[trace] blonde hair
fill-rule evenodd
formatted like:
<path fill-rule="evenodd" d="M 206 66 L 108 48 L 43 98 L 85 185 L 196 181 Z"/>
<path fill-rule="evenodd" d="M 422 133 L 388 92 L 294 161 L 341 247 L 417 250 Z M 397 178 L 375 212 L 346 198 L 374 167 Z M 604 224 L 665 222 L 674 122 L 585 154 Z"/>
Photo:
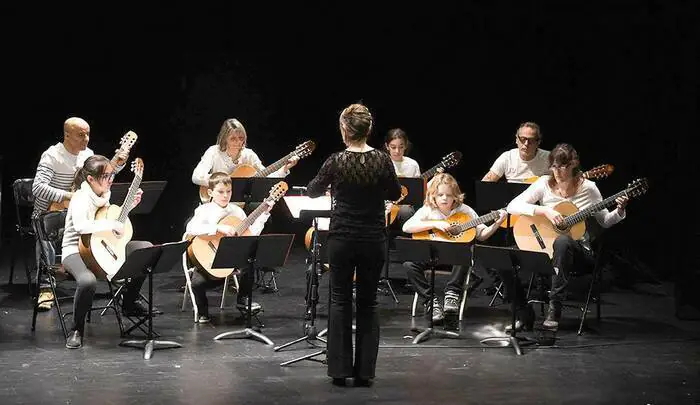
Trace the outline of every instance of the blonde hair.
<path fill-rule="evenodd" d="M 224 152 L 227 148 L 227 141 L 230 134 L 235 131 L 243 134 L 244 139 L 243 146 L 245 148 L 247 140 L 247 135 L 246 131 L 244 127 L 240 121 L 234 118 L 230 118 L 225 120 L 222 125 L 217 138 L 217 142 L 220 151 Z"/>
<path fill-rule="evenodd" d="M 340 125 L 344 130 L 344 141 L 356 142 L 366 140 L 371 132 L 373 124 L 373 118 L 368 108 L 361 104 L 357 103 L 355 104 L 351 104 L 342 111 L 339 119 Z"/>
<path fill-rule="evenodd" d="M 464 196 L 456 180 L 452 175 L 445 173 L 436 174 L 431 181 L 424 201 L 424 205 L 434 209 L 438 207 L 435 201 L 438 191 L 440 185 L 447 185 L 455 199 L 452 209 L 462 204 L 464 200 Z"/>
<path fill-rule="evenodd" d="M 217 184 L 222 184 L 225 186 L 232 186 L 232 181 L 230 175 L 222 172 L 215 172 L 210 175 L 208 183 L 208 189 L 213 191 Z"/>

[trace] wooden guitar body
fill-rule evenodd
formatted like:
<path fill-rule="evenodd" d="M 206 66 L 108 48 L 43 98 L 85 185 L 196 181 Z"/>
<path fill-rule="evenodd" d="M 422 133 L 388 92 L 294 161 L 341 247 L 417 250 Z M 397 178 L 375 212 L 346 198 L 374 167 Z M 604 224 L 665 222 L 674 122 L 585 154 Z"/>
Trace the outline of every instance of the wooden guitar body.
<path fill-rule="evenodd" d="M 412 238 L 425 240 L 426 239 L 451 242 L 467 243 L 473 241 L 476 236 L 476 228 L 474 227 L 455 235 L 435 229 L 420 232 L 412 234 Z M 450 216 L 446 221 L 452 225 L 461 225 L 473 219 L 472 217 L 464 213 L 459 212 Z"/>
<path fill-rule="evenodd" d="M 551 257 L 553 257 L 553 248 L 554 242 L 559 235 L 568 235 L 575 240 L 579 240 L 584 236 L 586 229 L 585 221 L 579 222 L 568 228 L 564 229 L 560 229 L 555 226 L 544 216 L 532 216 L 522 215 L 514 227 L 513 231 L 517 246 L 523 250 L 541 252 L 545 252 Z M 572 203 L 568 201 L 562 201 L 553 208 L 563 216 L 566 217 L 575 214 L 580 210 Z"/>
<path fill-rule="evenodd" d="M 79 242 L 79 252 L 88 269 L 99 279 L 106 279 L 110 280 L 119 270 L 126 260 L 126 246 L 131 239 L 133 234 L 133 229 L 128 217 L 124 224 L 124 233 L 120 236 L 111 230 L 81 235 Z M 116 205 L 111 205 L 100 209 L 96 213 L 95 219 L 117 220 L 121 213 L 121 207 Z"/>
<path fill-rule="evenodd" d="M 218 278 L 225 278 L 234 272 L 235 268 L 221 268 L 213 269 L 212 264 L 218 248 L 220 240 L 226 235 L 219 232 L 215 235 L 200 235 L 193 238 L 192 242 L 188 248 L 188 256 L 192 262 L 206 271 L 211 275 Z M 234 228 L 241 224 L 242 220 L 234 216 L 228 216 L 220 220 L 219 224 L 232 226 Z M 247 236 L 251 234 L 248 228 L 240 236 Z"/>
<path fill-rule="evenodd" d="M 47 210 L 51 212 L 67 210 L 70 203 L 70 200 L 66 200 L 59 202 L 55 202 L 55 201 L 50 204 Z"/>

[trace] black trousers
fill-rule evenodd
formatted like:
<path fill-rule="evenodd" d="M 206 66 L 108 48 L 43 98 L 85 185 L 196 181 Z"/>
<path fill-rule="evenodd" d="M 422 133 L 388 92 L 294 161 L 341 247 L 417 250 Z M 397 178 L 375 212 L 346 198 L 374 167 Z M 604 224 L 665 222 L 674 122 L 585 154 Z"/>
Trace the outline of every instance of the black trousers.
<path fill-rule="evenodd" d="M 327 353 L 328 375 L 335 378 L 355 377 L 365 379 L 374 378 L 378 351 L 380 331 L 377 310 L 377 287 L 385 259 L 385 241 L 375 242 L 340 240 L 329 236 L 328 247 L 330 266 L 330 290 L 331 300 L 329 314 L 329 323 Z M 356 274 L 356 297 L 355 301 L 356 311 L 356 329 L 354 363 L 353 360 L 352 327 L 353 313 L 352 309 L 353 299 L 353 274 Z"/>
<path fill-rule="evenodd" d="M 225 279 L 212 276 L 204 270 L 196 268 L 191 277 L 192 289 L 197 306 L 199 315 L 208 316 L 209 312 L 208 297 L 207 299 L 206 291 L 223 284 Z M 252 281 L 249 277 L 249 270 L 246 266 L 245 268 L 240 269 L 239 288 L 237 299 L 240 301 L 247 296 L 252 288 Z"/>
<path fill-rule="evenodd" d="M 565 299 L 569 278 L 572 272 L 584 272 L 586 268 L 591 268 L 595 263 L 595 255 L 593 249 L 586 244 L 575 240 L 567 235 L 560 235 L 555 241 L 553 245 L 553 251 L 552 266 L 559 271 L 551 276 L 551 281 L 550 300 L 557 301 L 561 301 Z M 508 271 L 500 270 L 499 273 L 504 283 L 504 296 L 507 301 L 515 298 L 517 307 L 522 307 L 526 305 L 526 301 L 525 292 L 522 283 L 518 280 L 516 289 L 513 291 L 513 271 Z"/>
<path fill-rule="evenodd" d="M 97 284 L 97 280 L 95 276 L 86 266 L 80 255 L 76 253 L 69 256 L 63 259 L 64 268 L 75 278 L 77 286 L 74 297 L 73 322 L 72 330 L 76 330 L 83 334 L 85 318 L 93 303 L 93 299 Z M 122 297 L 122 304 L 123 308 L 128 308 L 133 305 L 137 298 L 142 285 L 146 278 L 145 274 L 142 276 L 128 279 L 124 287 Z M 151 242 L 143 241 L 129 241 L 126 246 L 126 255 L 128 256 L 135 250 L 152 246 Z"/>
<path fill-rule="evenodd" d="M 407 278 L 412 285 L 416 293 L 423 299 L 424 303 L 428 301 L 430 293 L 431 285 L 425 275 L 425 270 L 428 268 L 426 263 L 405 262 L 404 265 L 407 271 Z M 453 266 L 437 266 L 439 267 L 452 268 L 451 276 L 445 288 L 445 292 L 451 291 L 458 295 L 462 294 L 468 268 L 467 266 L 457 265 Z"/>

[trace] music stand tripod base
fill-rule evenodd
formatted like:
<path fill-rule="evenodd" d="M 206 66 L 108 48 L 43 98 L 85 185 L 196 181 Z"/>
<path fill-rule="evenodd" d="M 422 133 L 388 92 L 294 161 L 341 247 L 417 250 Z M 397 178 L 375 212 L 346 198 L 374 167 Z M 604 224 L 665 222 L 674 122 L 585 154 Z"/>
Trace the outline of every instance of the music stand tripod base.
<path fill-rule="evenodd" d="M 125 347 L 139 348 L 144 350 L 144 359 L 149 360 L 152 356 L 154 350 L 173 348 L 181 348 L 182 344 L 172 341 L 164 341 L 154 339 L 156 334 L 153 330 L 153 274 L 169 271 L 180 258 L 189 244 L 186 240 L 182 242 L 157 245 L 146 248 L 135 250 L 127 259 L 123 266 L 113 277 L 118 279 L 136 277 L 146 271 L 148 278 L 148 301 L 149 305 L 148 312 L 148 332 L 146 338 L 141 340 L 135 339 L 122 341 L 119 345 Z"/>
<path fill-rule="evenodd" d="M 220 240 L 220 244 L 212 264 L 212 268 L 241 268 L 248 265 L 247 277 L 250 284 L 247 299 L 246 327 L 242 330 L 225 332 L 215 336 L 214 341 L 229 338 L 248 338 L 257 340 L 272 347 L 273 342 L 263 334 L 252 327 L 252 319 L 254 315 L 252 308 L 252 287 L 255 268 L 256 263 L 261 266 L 275 267 L 284 265 L 293 241 L 294 235 L 270 235 L 229 237 L 225 237 Z"/>

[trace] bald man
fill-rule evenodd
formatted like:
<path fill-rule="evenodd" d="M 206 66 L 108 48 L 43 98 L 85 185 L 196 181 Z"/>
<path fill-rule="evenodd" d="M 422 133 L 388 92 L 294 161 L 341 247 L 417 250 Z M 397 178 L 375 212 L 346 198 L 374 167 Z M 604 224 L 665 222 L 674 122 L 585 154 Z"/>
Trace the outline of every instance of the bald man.
<path fill-rule="evenodd" d="M 90 126 L 84 119 L 76 117 L 70 117 L 63 124 L 63 141 L 51 146 L 42 153 L 35 175 L 32 190 L 35 199 L 32 217 L 35 217 L 47 211 L 49 205 L 53 202 L 62 202 L 70 200 L 72 196 L 71 186 L 76 172 L 83 164 L 85 160 L 94 153 L 88 146 L 90 135 Z M 42 279 L 39 301 L 43 303 L 38 307 L 43 310 L 50 310 L 53 297 L 47 281 Z M 46 244 L 45 248 L 49 255 L 49 262 L 53 263 L 55 259 L 55 253 L 52 245 Z M 38 267 L 40 252 L 40 243 L 37 239 L 36 250 Z M 129 155 L 125 153 L 120 153 L 119 157 L 125 162 Z M 116 171 L 120 171 L 124 166 L 116 167 Z"/>

